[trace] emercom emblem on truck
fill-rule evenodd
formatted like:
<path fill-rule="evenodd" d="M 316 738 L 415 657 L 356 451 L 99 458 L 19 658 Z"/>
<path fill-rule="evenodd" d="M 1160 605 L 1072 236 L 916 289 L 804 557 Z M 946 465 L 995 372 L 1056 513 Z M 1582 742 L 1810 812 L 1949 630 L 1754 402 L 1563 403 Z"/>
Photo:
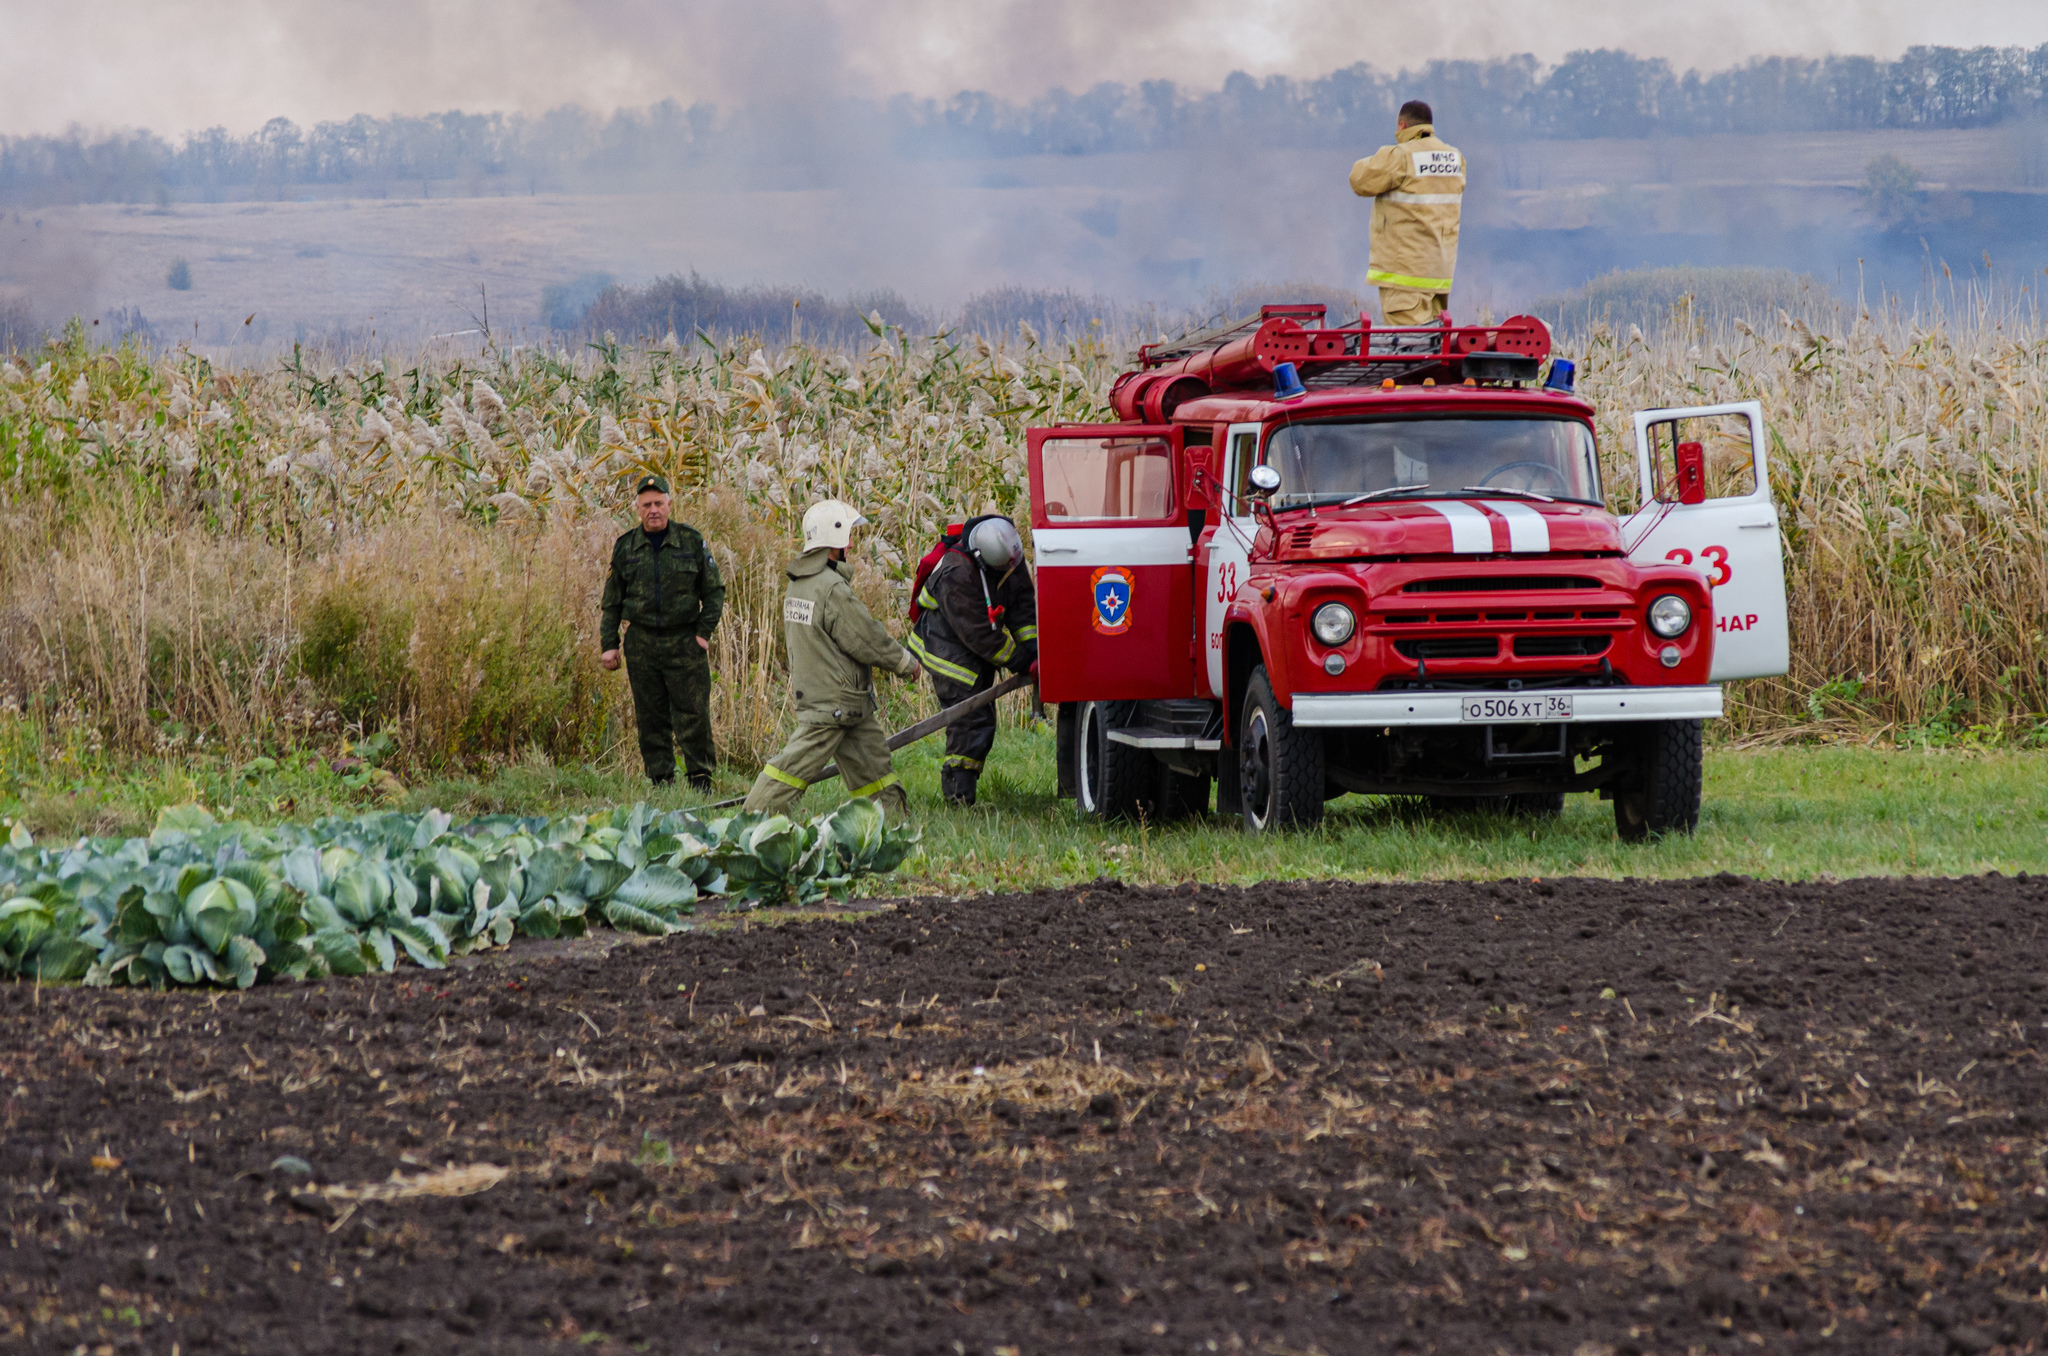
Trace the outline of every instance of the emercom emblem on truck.
<path fill-rule="evenodd" d="M 1041 695 L 1059 704 L 1061 789 L 1096 816 L 1166 819 L 1216 806 L 1256 831 L 1318 821 L 1325 801 L 1346 793 L 1425 796 L 1447 804 L 1551 815 L 1573 791 L 1611 798 L 1624 838 L 1691 829 L 1699 814 L 1701 722 L 1722 714 L 1721 681 L 1783 673 L 1788 656 L 1781 549 L 1767 470 L 1761 408 L 1753 404 L 1640 411 L 1635 418 L 1641 506 L 1624 520 L 1607 510 L 1590 405 L 1573 394 L 1570 363 L 1551 361 L 1548 329 L 1528 316 L 1485 327 L 1327 326 L 1320 306 L 1271 306 L 1249 320 L 1146 349 L 1111 392 L 1119 423 L 1031 429 L 1028 449 L 1041 633 Z"/>

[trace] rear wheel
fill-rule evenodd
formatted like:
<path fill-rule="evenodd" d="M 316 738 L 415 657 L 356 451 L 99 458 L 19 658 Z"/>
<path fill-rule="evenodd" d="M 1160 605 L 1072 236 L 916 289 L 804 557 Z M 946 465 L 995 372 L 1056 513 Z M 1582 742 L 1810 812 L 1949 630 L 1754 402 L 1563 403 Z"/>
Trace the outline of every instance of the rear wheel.
<path fill-rule="evenodd" d="M 1081 705 L 1076 729 L 1074 773 L 1076 797 L 1083 811 L 1101 820 L 1126 820 L 1152 811 L 1159 767 L 1147 752 L 1109 739 L 1109 731 L 1128 723 L 1130 704 L 1090 702 Z"/>
<path fill-rule="evenodd" d="M 1691 833 L 1696 827 L 1700 810 L 1703 775 L 1703 741 L 1700 721 L 1645 722 L 1628 733 L 1622 754 L 1629 765 L 1613 798 L 1617 831 L 1622 840 L 1635 842 L 1670 833 Z"/>
<path fill-rule="evenodd" d="M 1307 827 L 1322 821 L 1325 783 L 1324 746 L 1321 731 L 1296 729 L 1290 714 L 1275 698 L 1265 669 L 1261 665 L 1253 670 L 1247 689 L 1238 742 L 1239 777 L 1243 820 L 1248 832 L 1264 832 L 1287 827 Z"/>

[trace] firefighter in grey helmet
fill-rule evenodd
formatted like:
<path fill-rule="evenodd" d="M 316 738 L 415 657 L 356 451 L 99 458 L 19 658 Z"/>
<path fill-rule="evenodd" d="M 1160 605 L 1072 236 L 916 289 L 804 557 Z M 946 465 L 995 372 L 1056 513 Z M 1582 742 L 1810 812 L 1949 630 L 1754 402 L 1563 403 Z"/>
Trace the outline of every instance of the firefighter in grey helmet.
<path fill-rule="evenodd" d="M 951 707 L 992 686 L 998 669 L 1036 673 L 1038 655 L 1035 588 L 1016 526 L 1006 517 L 991 515 L 972 520 L 927 576 L 916 598 L 919 613 L 908 646 L 931 675 L 940 707 Z M 997 718 L 992 704 L 961 718 L 948 728 L 941 778 L 941 794 L 951 804 L 966 806 L 975 804 L 977 784 L 996 740 Z"/>
<path fill-rule="evenodd" d="M 797 708 L 797 728 L 784 748 L 761 770 L 743 806 L 748 812 L 784 812 L 834 761 L 851 796 L 873 796 L 892 813 L 906 814 L 909 802 L 893 766 L 877 707 L 871 671 L 878 667 L 914 682 L 920 669 L 910 651 L 894 640 L 854 594 L 843 569 L 854 529 L 868 521 L 844 501 L 826 500 L 812 506 L 803 517 L 803 553 L 787 567 L 784 623 L 792 689 Z"/>

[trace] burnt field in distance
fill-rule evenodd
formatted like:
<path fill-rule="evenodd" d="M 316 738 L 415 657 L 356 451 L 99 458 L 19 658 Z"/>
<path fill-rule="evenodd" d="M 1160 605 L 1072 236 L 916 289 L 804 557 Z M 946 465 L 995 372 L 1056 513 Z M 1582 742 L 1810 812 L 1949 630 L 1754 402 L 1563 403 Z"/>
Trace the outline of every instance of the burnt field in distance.
<path fill-rule="evenodd" d="M 0 1346 L 184 1353 L 600 1350 L 881 1352 L 1487 1351 L 1544 1352 L 2038 1351 L 2048 1322 L 2042 937 L 2048 880 L 2023 876 L 1788 885 L 1724 876 L 1697 880 L 1117 887 L 909 902 L 865 920 L 698 932 L 589 957 L 499 953 L 465 969 L 205 996 L 0 987 L 0 1157 L 9 1245 L 0 1286 Z"/>

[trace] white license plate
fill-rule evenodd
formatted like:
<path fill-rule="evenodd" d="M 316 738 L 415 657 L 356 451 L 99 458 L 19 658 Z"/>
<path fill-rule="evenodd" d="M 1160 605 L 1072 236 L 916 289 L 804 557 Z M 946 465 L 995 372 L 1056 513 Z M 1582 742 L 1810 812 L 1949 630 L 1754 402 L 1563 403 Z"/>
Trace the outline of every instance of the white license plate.
<path fill-rule="evenodd" d="M 1472 723 L 1535 722 L 1570 721 L 1573 717 L 1573 699 L 1571 695 L 1551 694 L 1505 695 L 1469 696 L 1460 698 L 1460 721 Z"/>

